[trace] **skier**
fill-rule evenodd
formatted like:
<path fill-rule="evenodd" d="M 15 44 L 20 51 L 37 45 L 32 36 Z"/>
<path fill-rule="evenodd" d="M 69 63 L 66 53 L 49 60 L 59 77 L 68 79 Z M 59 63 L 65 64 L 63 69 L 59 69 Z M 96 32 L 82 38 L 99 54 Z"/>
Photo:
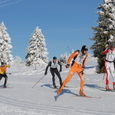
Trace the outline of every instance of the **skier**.
<path fill-rule="evenodd" d="M 111 76 L 113 84 L 113 88 L 115 91 L 115 69 L 114 65 L 115 59 L 115 43 L 114 45 L 113 43 L 109 45 L 109 48 L 104 51 L 103 54 L 106 55 L 105 61 L 105 65 L 106 79 L 106 90 L 111 90 L 109 87 L 109 79 Z"/>
<path fill-rule="evenodd" d="M 1 62 L 0 71 L 0 81 L 4 76 L 5 79 L 3 87 L 6 88 L 7 80 L 8 78 L 6 73 L 7 69 L 7 67 L 11 67 L 8 65 L 5 64 L 7 63 Z"/>
<path fill-rule="evenodd" d="M 62 67 L 61 63 L 57 60 L 57 57 L 53 57 L 53 60 L 49 62 L 47 66 L 44 74 L 47 75 L 48 68 L 50 67 L 50 71 L 52 76 L 53 87 L 56 88 L 57 88 L 56 84 L 55 83 L 55 74 L 56 74 L 59 80 L 60 84 L 60 87 L 62 85 L 62 81 L 60 73 L 62 71 Z M 60 71 L 58 71 L 58 64 L 60 67 Z"/>
<path fill-rule="evenodd" d="M 77 50 L 73 53 L 71 54 L 69 58 L 66 66 L 67 68 L 70 67 L 70 69 L 69 73 L 67 77 L 63 82 L 62 86 L 58 89 L 57 94 L 57 96 L 61 93 L 64 87 L 71 79 L 74 74 L 77 73 L 80 79 L 80 91 L 79 92 L 80 96 L 86 96 L 84 92 L 84 73 L 83 73 L 86 62 L 86 61 L 88 54 L 88 47 L 87 49 L 86 45 L 83 45 L 81 49 L 81 51 Z"/>

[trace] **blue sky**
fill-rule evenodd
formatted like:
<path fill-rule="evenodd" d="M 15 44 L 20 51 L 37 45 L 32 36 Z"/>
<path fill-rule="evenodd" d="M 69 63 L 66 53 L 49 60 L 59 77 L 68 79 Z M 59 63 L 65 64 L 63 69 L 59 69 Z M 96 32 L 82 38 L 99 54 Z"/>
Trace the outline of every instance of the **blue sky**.
<path fill-rule="evenodd" d="M 16 0 L 20 2 L 12 4 L 5 5 L 7 6 L 0 7 L 0 23 L 2 20 L 5 24 L 8 30 L 7 30 L 10 35 L 12 39 L 13 49 L 12 51 L 14 56 L 19 56 L 23 58 L 23 60 L 26 54 L 26 51 L 31 34 L 38 25 L 41 28 L 44 35 L 46 39 L 47 46 L 49 54 L 49 57 L 56 56 L 58 57 L 66 52 L 69 53 L 71 48 L 72 49 L 80 49 L 82 45 L 86 44 L 89 48 L 93 43 L 89 38 L 93 37 L 93 32 L 91 28 L 91 27 L 96 25 L 96 22 L 98 18 L 98 15 L 96 14 L 98 5 L 102 3 L 103 0 Z M 1 3 L 2 0 L 0 0 Z M 14 0 L 9 0 L 12 1 Z"/>

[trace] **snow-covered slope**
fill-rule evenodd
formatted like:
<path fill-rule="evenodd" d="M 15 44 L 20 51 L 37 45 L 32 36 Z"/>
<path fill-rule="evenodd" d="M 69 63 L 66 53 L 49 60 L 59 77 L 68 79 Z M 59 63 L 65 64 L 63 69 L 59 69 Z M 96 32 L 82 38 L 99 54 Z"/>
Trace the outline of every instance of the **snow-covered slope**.
<path fill-rule="evenodd" d="M 0 115 L 114 115 L 115 113 L 115 108 L 114 110 L 115 105 L 114 100 L 115 96 L 115 92 L 106 92 L 101 90 L 104 88 L 104 83 L 103 74 L 96 74 L 95 72 L 96 62 L 94 58 L 90 56 L 85 72 L 85 91 L 87 95 L 94 97 L 95 98 L 92 98 L 80 97 L 75 94 L 79 94 L 79 80 L 78 76 L 74 75 L 72 79 L 67 85 L 70 87 L 64 89 L 62 95 L 60 95 L 57 99 L 57 101 L 55 101 L 54 97 L 56 94 L 56 89 L 52 89 L 52 79 L 50 73 L 46 76 L 33 88 L 32 87 L 43 75 L 45 67 L 41 67 L 37 70 L 35 70 L 31 66 L 31 68 L 27 67 L 22 63 L 17 63 L 13 65 L 12 66 L 7 72 L 12 74 L 8 74 L 9 78 L 8 83 L 8 88 L 4 89 L 5 88 L 0 87 Z M 61 74 L 63 81 L 67 75 L 68 69 L 64 68 L 63 68 L 63 72 Z M 56 77 L 56 82 L 59 87 L 59 83 L 57 78 Z M 1 86 L 3 83 L 3 79 L 0 83 Z"/>

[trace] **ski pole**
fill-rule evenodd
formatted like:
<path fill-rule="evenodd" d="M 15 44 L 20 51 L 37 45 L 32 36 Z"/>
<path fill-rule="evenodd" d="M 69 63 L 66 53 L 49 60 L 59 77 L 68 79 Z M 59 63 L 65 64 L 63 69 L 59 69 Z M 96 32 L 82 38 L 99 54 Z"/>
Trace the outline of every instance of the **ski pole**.
<path fill-rule="evenodd" d="M 44 75 L 31 87 L 33 88 L 46 76 Z"/>

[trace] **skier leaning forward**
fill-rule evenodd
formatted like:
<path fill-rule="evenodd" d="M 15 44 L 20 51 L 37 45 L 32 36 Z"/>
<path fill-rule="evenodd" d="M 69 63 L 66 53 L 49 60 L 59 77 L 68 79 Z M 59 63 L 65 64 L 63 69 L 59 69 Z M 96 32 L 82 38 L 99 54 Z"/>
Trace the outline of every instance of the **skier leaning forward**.
<path fill-rule="evenodd" d="M 104 51 L 103 54 L 106 55 L 105 64 L 106 80 L 106 90 L 111 90 L 109 87 L 109 79 L 112 78 L 113 86 L 114 91 L 115 89 L 115 70 L 114 66 L 115 58 L 115 44 L 110 44 L 109 48 Z"/>
<path fill-rule="evenodd" d="M 57 94 L 58 95 L 61 93 L 64 87 L 71 79 L 75 73 L 77 73 L 80 79 L 80 91 L 79 92 L 80 96 L 86 96 L 84 92 L 84 74 L 83 73 L 86 61 L 88 54 L 88 49 L 85 45 L 83 46 L 82 47 L 81 51 L 78 50 L 71 54 L 68 60 L 66 67 L 69 67 L 71 62 L 71 65 L 69 73 L 67 77 L 63 82 L 62 86 L 58 89 Z"/>
<path fill-rule="evenodd" d="M 6 88 L 7 80 L 8 78 L 6 72 L 8 67 L 10 67 L 10 65 L 5 64 L 7 63 L 1 62 L 0 71 L 0 81 L 4 76 L 5 79 L 3 87 Z"/>
<path fill-rule="evenodd" d="M 60 83 L 60 88 L 62 84 L 62 81 L 60 73 L 62 70 L 62 66 L 60 62 L 60 61 L 57 60 L 57 57 L 53 57 L 53 60 L 49 62 L 47 66 L 45 71 L 45 75 L 47 75 L 48 68 L 50 67 L 50 71 L 52 76 L 53 87 L 56 88 L 57 88 L 56 84 L 55 83 L 55 74 L 56 74 L 58 78 Z M 60 66 L 60 70 L 58 72 L 58 64 Z"/>

